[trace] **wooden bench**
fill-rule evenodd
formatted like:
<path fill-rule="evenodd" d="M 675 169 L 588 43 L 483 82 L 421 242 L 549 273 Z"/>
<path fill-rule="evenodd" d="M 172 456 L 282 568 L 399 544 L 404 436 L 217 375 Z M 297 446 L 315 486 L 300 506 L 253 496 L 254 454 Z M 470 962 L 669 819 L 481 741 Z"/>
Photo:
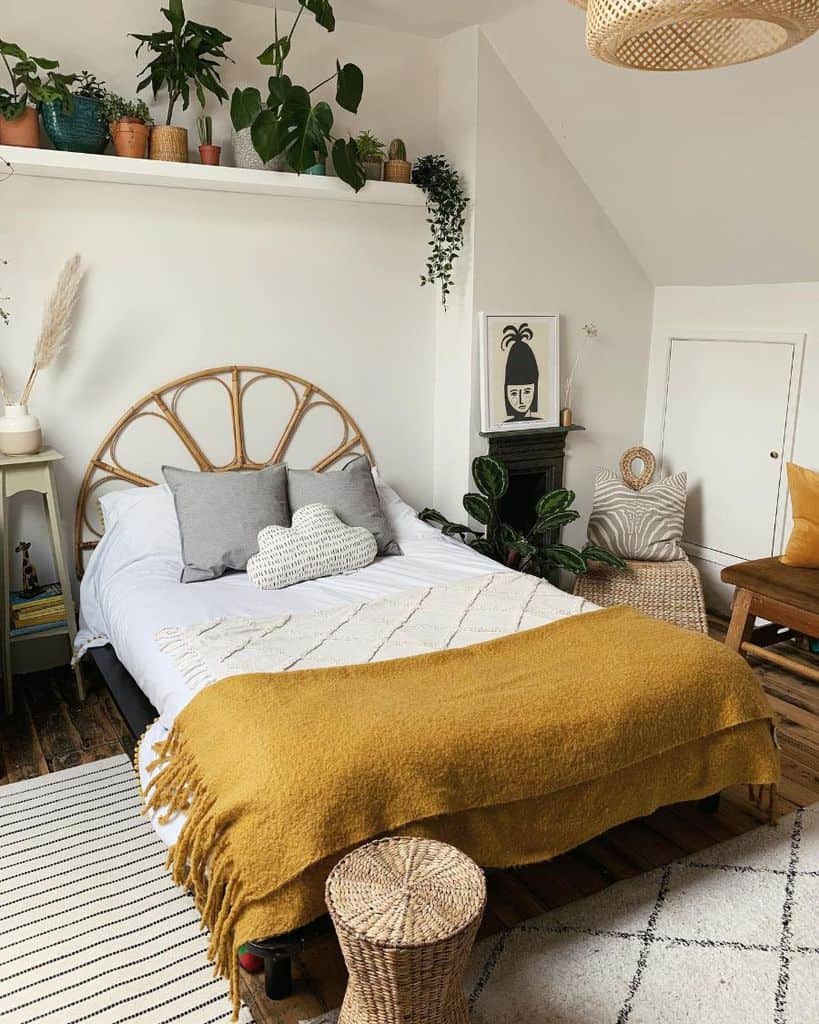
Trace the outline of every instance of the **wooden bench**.
<path fill-rule="evenodd" d="M 766 558 L 733 565 L 722 570 L 721 577 L 724 582 L 735 586 L 731 618 L 725 644 L 744 655 L 750 655 L 798 674 L 819 684 L 819 670 L 766 648 L 799 633 L 819 638 L 819 570 L 786 566 L 776 558 Z M 756 628 L 756 617 L 769 620 L 769 624 Z"/>

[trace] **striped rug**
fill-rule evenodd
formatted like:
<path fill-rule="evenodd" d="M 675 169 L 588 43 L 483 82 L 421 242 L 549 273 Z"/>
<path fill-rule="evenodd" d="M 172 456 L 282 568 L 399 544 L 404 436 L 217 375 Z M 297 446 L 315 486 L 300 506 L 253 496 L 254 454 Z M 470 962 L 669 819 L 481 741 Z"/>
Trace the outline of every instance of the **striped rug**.
<path fill-rule="evenodd" d="M 164 867 L 167 849 L 141 815 L 135 776 L 125 755 L 0 788 L 0 1022 L 7 1024 L 216 1024 L 232 1018 L 226 983 L 214 976 L 205 956 L 207 942 L 191 898 L 173 884 Z M 249 1013 L 243 1008 L 241 1021 L 253 1023 Z"/>

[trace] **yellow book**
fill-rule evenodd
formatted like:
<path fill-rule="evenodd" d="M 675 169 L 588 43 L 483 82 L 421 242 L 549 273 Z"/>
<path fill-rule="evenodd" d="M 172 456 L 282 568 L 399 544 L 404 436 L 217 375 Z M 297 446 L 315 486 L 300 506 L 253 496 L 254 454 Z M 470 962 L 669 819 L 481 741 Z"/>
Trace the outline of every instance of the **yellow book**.
<path fill-rule="evenodd" d="M 12 608 L 12 613 L 21 618 L 26 618 L 35 617 L 56 610 L 62 611 L 64 608 L 64 602 L 61 596 L 56 600 L 33 608 L 29 606 L 25 606 L 17 608 Z"/>
<path fill-rule="evenodd" d="M 15 627 L 29 625 L 46 624 L 52 622 L 58 622 L 65 618 L 65 610 L 61 604 L 58 608 L 47 608 L 37 613 L 22 615 L 16 612 L 12 612 L 12 622 Z"/>

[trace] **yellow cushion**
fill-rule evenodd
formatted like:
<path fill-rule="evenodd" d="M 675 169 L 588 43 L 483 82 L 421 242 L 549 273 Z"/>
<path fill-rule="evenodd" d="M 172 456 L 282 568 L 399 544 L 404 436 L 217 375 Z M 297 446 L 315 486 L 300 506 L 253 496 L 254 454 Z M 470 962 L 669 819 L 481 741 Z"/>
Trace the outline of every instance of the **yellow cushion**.
<path fill-rule="evenodd" d="M 793 518 L 793 529 L 785 552 L 781 559 L 782 564 L 807 568 L 819 568 L 819 473 L 789 462 L 787 467 Z"/>

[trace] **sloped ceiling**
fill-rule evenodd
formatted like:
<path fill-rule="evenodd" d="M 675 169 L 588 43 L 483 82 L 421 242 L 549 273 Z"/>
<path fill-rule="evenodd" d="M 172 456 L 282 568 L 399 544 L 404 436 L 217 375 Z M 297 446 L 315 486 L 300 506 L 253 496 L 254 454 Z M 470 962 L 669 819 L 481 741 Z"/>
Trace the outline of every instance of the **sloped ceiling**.
<path fill-rule="evenodd" d="M 592 59 L 584 48 L 584 13 L 563 0 L 538 0 L 483 29 L 503 61 L 599 201 L 654 284 L 723 284 L 819 280 L 819 35 L 780 55 L 742 66 L 698 73 L 645 73 L 611 67 Z M 509 154 L 509 188 L 514 188 L 514 154 Z"/>
<path fill-rule="evenodd" d="M 334 0 L 333 9 L 338 19 L 378 26 L 389 29 L 434 37 L 440 37 L 467 26 L 488 22 L 525 4 L 528 0 L 408 0 Z M 277 7 L 287 10 L 297 10 L 298 0 L 245 0 L 258 6 Z"/>

